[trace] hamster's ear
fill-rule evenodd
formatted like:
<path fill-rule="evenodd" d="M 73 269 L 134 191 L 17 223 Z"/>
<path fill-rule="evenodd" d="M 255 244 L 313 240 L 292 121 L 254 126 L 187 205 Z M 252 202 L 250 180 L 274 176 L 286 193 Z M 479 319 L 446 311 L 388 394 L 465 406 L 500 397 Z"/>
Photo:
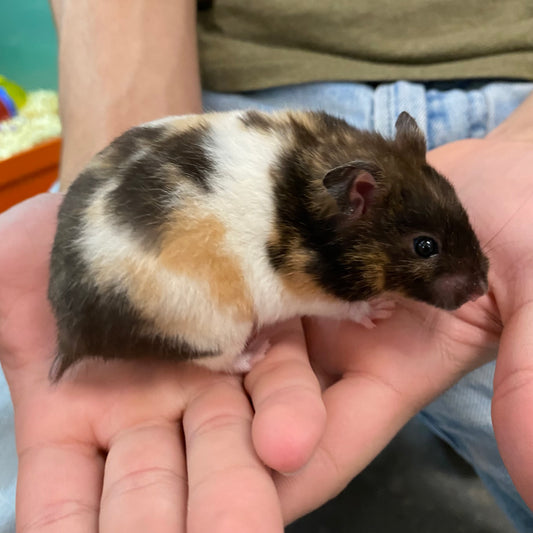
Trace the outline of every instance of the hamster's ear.
<path fill-rule="evenodd" d="M 376 179 L 381 173 L 381 169 L 373 163 L 365 161 L 353 161 L 328 171 L 323 180 L 324 185 L 330 194 L 336 201 L 339 208 L 343 213 L 353 219 L 358 218 L 365 214 L 372 202 L 377 184 Z"/>
<path fill-rule="evenodd" d="M 396 142 L 401 146 L 403 150 L 411 152 L 416 156 L 425 159 L 426 151 L 426 139 L 413 117 L 404 111 L 398 116 L 395 127 L 396 127 Z"/>

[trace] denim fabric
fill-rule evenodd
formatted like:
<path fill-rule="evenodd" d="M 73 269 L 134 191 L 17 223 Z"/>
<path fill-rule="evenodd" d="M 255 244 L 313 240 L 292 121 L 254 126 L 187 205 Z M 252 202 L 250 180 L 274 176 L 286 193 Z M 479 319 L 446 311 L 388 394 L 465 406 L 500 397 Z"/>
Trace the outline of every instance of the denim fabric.
<path fill-rule="evenodd" d="M 235 94 L 204 92 L 204 107 L 206 111 L 254 108 L 269 110 L 281 108 L 320 109 L 342 117 L 356 127 L 376 130 L 388 136 L 394 135 L 394 123 L 399 113 L 405 109 L 415 118 L 427 137 L 428 149 L 464 138 L 480 138 L 504 120 L 533 90 L 533 84 L 522 82 L 501 82 L 485 83 L 464 81 L 454 84 L 448 83 L 427 85 L 401 81 L 375 86 L 347 82 L 329 83 L 316 83 Z M 457 452 L 470 462 L 520 532 L 533 532 L 533 516 L 515 489 L 498 453 L 491 422 L 490 408 L 494 362 L 471 373 L 435 401 L 419 415 L 432 430 L 454 447 Z M 16 456 L 14 442 L 13 417 L 8 388 L 0 372 L 0 533 L 14 532 L 14 499 L 16 472 Z"/>
<path fill-rule="evenodd" d="M 0 533 L 11 533 L 15 531 L 15 522 L 14 518 L 15 510 L 15 497 L 17 466 L 17 460 L 14 435 L 13 414 L 9 390 L 0 367 Z"/>
<path fill-rule="evenodd" d="M 234 94 L 217 93 L 204 91 L 204 109 L 208 111 L 253 108 L 268 110 L 283 108 L 295 108 L 327 111 L 332 114 L 342 117 L 355 127 L 376 130 L 387 136 L 393 136 L 395 121 L 400 112 L 405 110 L 413 116 L 426 135 L 429 149 L 464 138 L 481 138 L 504 120 L 533 90 L 533 83 L 520 82 L 495 82 L 482 85 L 478 82 L 460 82 L 461 88 L 446 89 L 451 85 L 434 83 L 428 88 L 424 84 L 401 81 L 394 83 L 382 84 L 375 87 L 363 84 L 344 82 L 315 83 Z"/>
<path fill-rule="evenodd" d="M 511 520 L 519 532 L 524 533 L 533 531 L 533 515 L 517 492 L 500 456 L 495 439 L 491 419 L 491 410 L 492 386 L 495 367 L 495 363 L 489 363 L 464 377 L 458 384 L 443 394 L 419 414 L 422 421 L 436 434 L 451 445 L 456 451 L 472 465 L 481 479 Z"/>

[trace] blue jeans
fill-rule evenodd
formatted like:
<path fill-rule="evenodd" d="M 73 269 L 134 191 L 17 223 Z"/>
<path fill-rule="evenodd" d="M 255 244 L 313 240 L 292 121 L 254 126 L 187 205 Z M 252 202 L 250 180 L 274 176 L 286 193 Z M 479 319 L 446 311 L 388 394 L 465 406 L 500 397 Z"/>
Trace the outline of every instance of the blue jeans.
<path fill-rule="evenodd" d="M 322 109 L 342 117 L 356 127 L 375 130 L 392 137 L 396 118 L 401 111 L 406 110 L 414 117 L 426 134 L 429 149 L 463 138 L 482 137 L 506 118 L 533 90 L 533 83 L 491 83 L 467 82 L 426 85 L 404 82 L 384 84 L 374 87 L 354 83 L 317 83 L 236 94 L 204 93 L 204 107 L 206 111 L 248 108 L 275 109 L 284 107 L 314 109 Z M 533 531 L 533 515 L 516 491 L 499 455 L 492 427 L 490 410 L 494 362 L 471 373 L 420 413 L 422 420 L 471 464 L 520 532 Z M 0 533 L 11 533 L 14 529 L 14 505 L 17 463 L 14 440 L 13 415 L 8 388 L 0 372 Z"/>

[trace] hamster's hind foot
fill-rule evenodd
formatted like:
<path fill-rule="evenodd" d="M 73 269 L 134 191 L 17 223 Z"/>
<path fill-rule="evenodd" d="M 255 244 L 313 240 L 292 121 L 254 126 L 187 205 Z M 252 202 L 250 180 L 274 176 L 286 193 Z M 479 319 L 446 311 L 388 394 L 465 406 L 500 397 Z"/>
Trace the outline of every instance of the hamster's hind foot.
<path fill-rule="evenodd" d="M 249 372 L 255 364 L 264 358 L 271 345 L 269 340 L 257 338 L 252 341 L 247 347 L 246 350 L 235 358 L 232 371 L 235 373 L 241 373 L 243 374 Z"/>

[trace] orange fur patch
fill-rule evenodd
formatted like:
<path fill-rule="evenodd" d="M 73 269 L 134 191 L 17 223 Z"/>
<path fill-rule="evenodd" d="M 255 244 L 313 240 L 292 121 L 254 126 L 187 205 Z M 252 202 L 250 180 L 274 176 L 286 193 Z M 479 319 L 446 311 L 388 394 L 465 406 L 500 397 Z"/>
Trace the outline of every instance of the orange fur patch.
<path fill-rule="evenodd" d="M 161 241 L 161 251 L 159 259 L 167 269 L 190 277 L 194 280 L 208 281 L 214 304 L 223 308 L 230 309 L 238 320 L 253 320 L 253 302 L 237 259 L 224 249 L 224 238 L 227 228 L 213 215 L 199 215 L 199 210 L 187 209 L 178 212 L 170 224 Z"/>
<path fill-rule="evenodd" d="M 207 120 L 205 115 L 201 114 L 190 114 L 192 115 L 187 115 L 175 117 L 174 119 L 170 119 L 163 124 L 162 125 L 167 132 L 167 135 L 172 135 L 177 132 L 181 132 L 187 130 L 191 128 L 195 128 L 209 123 L 209 120 Z"/>

